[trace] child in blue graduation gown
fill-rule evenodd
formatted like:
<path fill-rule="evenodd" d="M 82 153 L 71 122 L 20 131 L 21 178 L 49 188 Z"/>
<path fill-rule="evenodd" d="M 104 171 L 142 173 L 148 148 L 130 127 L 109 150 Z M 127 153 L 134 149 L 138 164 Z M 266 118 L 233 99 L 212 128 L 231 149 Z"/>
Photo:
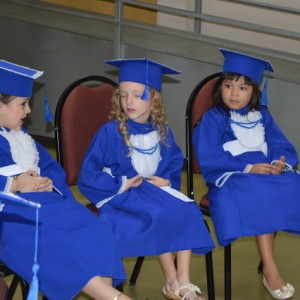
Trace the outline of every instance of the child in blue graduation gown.
<path fill-rule="evenodd" d="M 51 300 L 62 300 L 71 299 L 82 290 L 95 299 L 130 299 L 112 287 L 112 283 L 116 285 L 125 280 L 125 273 L 122 263 L 120 254 L 110 227 L 92 214 L 83 206 L 75 200 L 67 184 L 64 171 L 42 146 L 35 142 L 26 131 L 22 129 L 23 119 L 30 113 L 29 102 L 32 92 L 33 81 L 43 73 L 0 60 L 0 190 L 9 193 L 16 193 L 21 197 L 41 204 L 39 216 L 38 273 L 40 291 Z M 34 256 L 35 234 L 35 211 L 30 207 L 6 204 L 1 205 L 0 220 L 0 260 L 29 283 L 32 277 L 32 268 Z"/>
<path fill-rule="evenodd" d="M 161 88 L 162 74 L 178 74 L 175 70 L 148 59 L 135 59 L 131 60 L 116 60 L 106 62 L 120 68 L 119 79 L 119 86 L 116 90 L 113 97 L 113 108 L 110 115 L 111 121 L 100 128 L 90 145 L 83 163 L 79 178 L 79 188 L 84 195 L 100 209 L 100 218 L 110 223 L 121 247 L 122 256 L 159 256 L 165 278 L 163 293 L 168 299 L 199 299 L 200 288 L 190 283 L 189 272 L 189 264 L 192 251 L 199 254 L 206 253 L 214 248 L 214 244 L 203 221 L 203 217 L 195 202 L 179 192 L 183 162 L 183 156 L 174 139 L 172 131 L 166 124 L 163 105 L 160 93 Z M 176 252 L 177 258 L 177 271 L 175 267 L 172 252 Z"/>
<path fill-rule="evenodd" d="M 293 296 L 294 288 L 282 279 L 274 258 L 274 233 L 282 230 L 292 233 L 300 234 L 300 196 L 299 192 L 300 180 L 300 175 L 295 171 L 298 161 L 296 150 L 277 126 L 265 104 L 266 89 L 261 96 L 259 85 L 265 70 L 274 72 L 270 62 L 228 50 L 220 49 L 225 58 L 223 72 L 216 84 L 214 92 L 215 100 L 214 106 L 205 114 L 194 132 L 194 143 L 202 174 L 209 189 L 210 209 L 219 243 L 224 247 L 239 237 L 250 236 L 255 236 L 263 264 L 263 283 L 266 288 L 275 299 L 287 299 Z"/>

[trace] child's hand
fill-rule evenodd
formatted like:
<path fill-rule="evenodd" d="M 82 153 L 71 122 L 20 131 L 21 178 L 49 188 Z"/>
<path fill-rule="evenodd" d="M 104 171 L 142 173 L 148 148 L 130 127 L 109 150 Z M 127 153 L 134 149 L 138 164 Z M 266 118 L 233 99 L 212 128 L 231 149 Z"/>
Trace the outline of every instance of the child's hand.
<path fill-rule="evenodd" d="M 46 177 L 40 177 L 40 175 L 37 179 L 37 181 L 35 183 L 35 190 L 33 191 L 40 192 L 45 192 L 52 191 L 53 187 L 53 182 L 50 178 Z"/>
<path fill-rule="evenodd" d="M 269 174 L 281 174 L 284 172 L 285 166 L 285 157 L 283 156 L 281 156 L 280 160 L 277 161 L 272 164 L 263 163 L 255 164 L 252 166 L 249 172 L 250 173 Z"/>
<path fill-rule="evenodd" d="M 32 171 L 28 171 L 19 175 L 17 179 L 18 189 L 18 191 L 23 192 L 39 192 L 52 191 L 53 185 L 53 184 L 52 180 L 47 177 L 43 177 L 39 176 L 36 172 Z"/>
<path fill-rule="evenodd" d="M 253 164 L 250 170 L 249 169 L 249 173 L 266 174 L 271 174 L 273 167 L 271 164 L 265 163 L 260 163 L 256 164 Z"/>
<path fill-rule="evenodd" d="M 147 179 L 148 182 L 153 184 L 154 185 L 158 187 L 161 187 L 170 185 L 170 181 L 167 179 L 156 176 L 149 176 Z"/>
<path fill-rule="evenodd" d="M 281 174 L 283 173 L 285 169 L 285 165 L 286 159 L 284 156 L 281 156 L 279 160 L 275 162 L 272 163 L 273 168 L 271 173 L 274 174 Z"/>
<path fill-rule="evenodd" d="M 134 187 L 138 187 L 143 181 L 143 179 L 141 175 L 137 175 L 129 179 L 127 179 L 125 186 L 124 191 L 127 191 L 129 188 Z"/>

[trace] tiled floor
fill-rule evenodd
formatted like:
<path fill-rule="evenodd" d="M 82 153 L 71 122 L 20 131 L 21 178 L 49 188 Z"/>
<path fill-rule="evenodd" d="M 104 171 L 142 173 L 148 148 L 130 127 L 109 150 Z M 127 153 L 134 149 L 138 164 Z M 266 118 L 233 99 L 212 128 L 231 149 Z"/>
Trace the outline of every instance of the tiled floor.
<path fill-rule="evenodd" d="M 232 246 L 232 300 L 271 300 L 271 298 L 262 285 L 262 276 L 256 272 L 259 261 L 258 251 L 253 237 L 238 239 Z M 278 233 L 276 240 L 276 247 L 275 252 L 278 264 L 283 275 L 286 280 L 294 285 L 296 292 L 294 300 L 300 299 L 300 237 L 284 233 Z M 136 300 L 157 300 L 164 299 L 161 292 L 164 281 L 163 276 L 158 261 L 157 257 L 146 257 L 140 274 L 137 281 L 136 286 L 132 287 L 125 283 L 124 292 Z M 215 286 L 216 300 L 224 299 L 224 287 L 223 248 L 217 247 L 213 252 Z M 204 256 L 193 255 L 191 265 L 191 278 L 192 282 L 200 287 L 207 300 L 207 294 Z M 195 181 L 195 194 L 198 196 L 204 193 L 206 189 L 200 177 Z M 124 258 L 124 263 L 127 273 L 129 279 L 136 259 L 130 259 Z M 86 300 L 90 299 L 81 293 L 75 300 Z M 183 172 L 183 178 L 182 191 L 186 192 L 185 175 Z M 212 235 L 215 240 L 213 227 L 209 218 L 207 220 L 212 231 Z M 82 199 L 76 189 L 72 189 L 78 199 Z M 14 300 L 21 300 L 19 293 Z M 80 201 L 86 203 L 85 199 Z"/>

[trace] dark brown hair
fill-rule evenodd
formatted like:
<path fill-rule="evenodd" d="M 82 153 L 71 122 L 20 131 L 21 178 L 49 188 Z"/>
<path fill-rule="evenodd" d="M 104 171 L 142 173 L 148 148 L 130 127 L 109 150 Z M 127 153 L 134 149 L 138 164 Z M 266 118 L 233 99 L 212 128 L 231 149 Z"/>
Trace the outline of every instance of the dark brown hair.
<path fill-rule="evenodd" d="M 217 81 L 213 92 L 214 100 L 214 106 L 220 106 L 224 108 L 226 108 L 222 98 L 222 84 L 224 80 L 235 81 L 239 80 L 239 78 L 243 76 L 245 81 L 245 84 L 253 87 L 253 91 L 249 104 L 249 111 L 254 110 L 259 110 L 260 105 L 261 93 L 259 86 L 255 81 L 248 77 L 237 73 L 235 73 L 226 72 L 221 75 Z"/>

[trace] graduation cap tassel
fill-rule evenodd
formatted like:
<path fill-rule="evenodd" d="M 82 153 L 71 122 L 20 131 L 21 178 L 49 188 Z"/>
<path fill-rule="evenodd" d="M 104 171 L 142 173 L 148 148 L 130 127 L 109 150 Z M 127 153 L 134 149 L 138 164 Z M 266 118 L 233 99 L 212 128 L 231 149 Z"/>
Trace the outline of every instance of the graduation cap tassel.
<path fill-rule="evenodd" d="M 53 116 L 49 105 L 48 98 L 47 94 L 46 85 L 45 75 L 43 75 L 44 85 L 44 121 L 47 123 L 52 121 L 53 120 Z"/>
<path fill-rule="evenodd" d="M 39 287 L 38 278 L 37 273 L 38 275 L 39 266 L 37 262 L 38 238 L 38 233 L 39 213 L 39 209 L 36 209 L 36 224 L 35 241 L 35 245 L 34 262 L 33 269 L 32 267 L 33 273 L 33 278 L 30 287 L 29 293 L 27 299 L 28 300 L 37 300 L 38 298 Z"/>
<path fill-rule="evenodd" d="M 141 99 L 145 100 L 146 101 L 150 100 L 149 99 L 149 88 L 148 73 L 149 72 L 148 69 L 148 61 L 147 59 L 146 68 L 146 75 L 145 86 L 143 94 L 141 97 Z"/>
<path fill-rule="evenodd" d="M 268 80 L 266 79 L 264 83 L 264 86 L 261 97 L 261 105 L 266 106 L 269 104 L 267 98 L 267 94 Z"/>
<path fill-rule="evenodd" d="M 145 87 L 142 97 L 141 95 L 141 99 L 142 99 L 146 101 L 150 100 L 149 99 L 149 89 L 148 85 L 149 83 L 147 80 L 145 83 Z"/>

